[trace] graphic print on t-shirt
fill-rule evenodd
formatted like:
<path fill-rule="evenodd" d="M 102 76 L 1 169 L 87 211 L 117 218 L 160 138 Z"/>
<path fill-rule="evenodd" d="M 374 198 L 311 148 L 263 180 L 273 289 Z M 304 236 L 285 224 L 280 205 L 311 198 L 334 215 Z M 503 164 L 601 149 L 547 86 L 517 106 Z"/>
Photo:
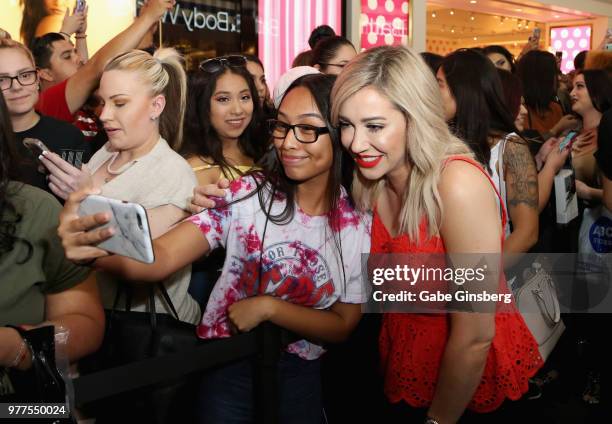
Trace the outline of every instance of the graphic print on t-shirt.
<path fill-rule="evenodd" d="M 249 258 L 244 264 L 242 259 L 232 256 L 232 267 L 229 272 L 240 274 L 238 280 L 242 282 L 247 297 L 262 294 L 272 294 L 287 301 L 311 307 L 325 301 L 334 294 L 335 289 L 333 283 L 330 268 L 325 259 L 319 252 L 298 241 L 284 241 L 266 247 L 262 257 L 262 275 L 260 281 L 258 277 L 259 269 L 259 258 Z"/>

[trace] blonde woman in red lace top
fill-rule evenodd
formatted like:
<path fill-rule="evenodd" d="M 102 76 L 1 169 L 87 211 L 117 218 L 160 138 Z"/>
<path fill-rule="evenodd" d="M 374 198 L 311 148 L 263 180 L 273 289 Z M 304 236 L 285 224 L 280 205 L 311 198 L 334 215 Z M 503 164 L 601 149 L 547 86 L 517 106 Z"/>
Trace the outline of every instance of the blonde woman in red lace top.
<path fill-rule="evenodd" d="M 418 55 L 406 47 L 380 47 L 363 53 L 349 63 L 334 85 L 332 118 L 341 128 L 342 143 L 354 157 L 358 170 L 354 183 L 355 198 L 361 208 L 374 210 L 371 253 L 501 253 L 505 212 L 500 213 L 499 198 L 488 175 L 473 159 L 466 145 L 450 134 L 444 119 L 443 103 L 434 77 Z M 384 422 L 425 422 L 445 424 L 457 422 L 467 409 L 480 413 L 488 413 L 499 408 L 506 399 L 517 400 L 528 390 L 528 380 L 542 364 L 537 345 L 521 317 L 513 307 L 510 313 L 458 313 L 438 314 L 394 313 L 384 315 L 379 342 L 385 394 L 392 414 Z"/>

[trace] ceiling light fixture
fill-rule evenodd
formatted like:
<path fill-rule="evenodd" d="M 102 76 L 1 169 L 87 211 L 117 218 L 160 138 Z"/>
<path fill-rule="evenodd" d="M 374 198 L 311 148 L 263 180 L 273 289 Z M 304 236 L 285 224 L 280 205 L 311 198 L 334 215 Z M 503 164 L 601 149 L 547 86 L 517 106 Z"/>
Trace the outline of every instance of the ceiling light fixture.
<path fill-rule="evenodd" d="M 455 29 L 453 26 L 451 29 L 451 33 L 455 33 Z"/>
<path fill-rule="evenodd" d="M 470 4 L 476 4 L 477 2 L 477 0 L 470 0 Z"/>
<path fill-rule="evenodd" d="M 451 14 L 449 15 L 454 15 L 455 13 L 454 9 L 451 9 L 449 13 Z"/>
<path fill-rule="evenodd" d="M 479 39 L 475 36 L 474 38 L 473 36 L 473 40 L 476 41 Z"/>
<path fill-rule="evenodd" d="M 470 20 L 473 21 L 475 20 L 475 18 L 474 14 L 471 14 L 470 16 Z"/>
<path fill-rule="evenodd" d="M 437 14 L 436 16 L 436 12 L 432 12 L 431 15 L 432 18 L 436 18 Z"/>

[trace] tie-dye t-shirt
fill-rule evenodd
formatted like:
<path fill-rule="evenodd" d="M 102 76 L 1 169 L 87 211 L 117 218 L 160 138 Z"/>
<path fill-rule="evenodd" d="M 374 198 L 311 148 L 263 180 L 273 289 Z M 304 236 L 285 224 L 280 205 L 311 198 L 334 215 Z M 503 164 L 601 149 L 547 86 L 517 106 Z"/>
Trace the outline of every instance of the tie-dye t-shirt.
<path fill-rule="evenodd" d="M 361 253 L 369 253 L 371 216 L 358 212 L 349 205 L 347 194 L 343 190 L 339 206 L 341 216 L 334 230 L 330 228 L 327 216 L 309 216 L 296 205 L 294 217 L 287 225 L 277 225 L 269 220 L 266 228 L 262 260 L 262 276 L 260 285 L 257 277 L 266 216 L 260 205 L 258 194 L 242 200 L 257 187 L 253 176 L 246 176 L 232 182 L 224 199 L 215 199 L 218 208 L 206 210 L 188 219 L 201 229 L 212 249 L 222 246 L 226 248 L 226 258 L 221 275 L 212 292 L 198 331 L 200 338 L 218 338 L 231 336 L 227 309 L 233 303 L 246 297 L 263 294 L 273 295 L 290 302 L 318 309 L 327 309 L 337 301 L 348 303 L 364 303 L 366 299 L 361 277 Z M 288 346 L 287 351 L 296 354 L 305 359 L 316 359 L 324 353 L 324 348 L 302 339 Z M 284 196 L 277 195 L 271 213 L 276 216 L 285 208 Z M 342 248 L 342 259 L 339 254 L 337 245 Z M 228 206 L 219 207 L 220 203 Z"/>

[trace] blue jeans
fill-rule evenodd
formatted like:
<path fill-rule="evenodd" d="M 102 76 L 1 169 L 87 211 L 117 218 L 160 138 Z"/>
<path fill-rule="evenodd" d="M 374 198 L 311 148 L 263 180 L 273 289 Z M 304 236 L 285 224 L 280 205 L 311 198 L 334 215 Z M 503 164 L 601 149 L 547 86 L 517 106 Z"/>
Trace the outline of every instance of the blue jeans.
<path fill-rule="evenodd" d="M 242 360 L 214 370 L 204 375 L 198 397 L 198 422 L 202 424 L 249 424 L 254 421 L 253 382 L 252 362 L 248 360 Z M 283 353 L 278 368 L 278 400 L 279 420 L 281 424 L 320 424 L 322 420 L 322 405 L 320 367 L 320 360 L 308 361 L 288 353 Z"/>

